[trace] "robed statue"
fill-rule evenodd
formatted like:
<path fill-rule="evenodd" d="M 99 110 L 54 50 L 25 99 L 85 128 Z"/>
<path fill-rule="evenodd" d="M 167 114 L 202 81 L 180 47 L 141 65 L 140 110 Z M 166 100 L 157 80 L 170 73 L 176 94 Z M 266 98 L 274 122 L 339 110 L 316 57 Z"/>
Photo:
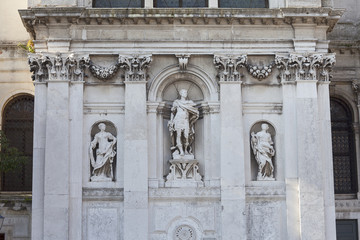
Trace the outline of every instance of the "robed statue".
<path fill-rule="evenodd" d="M 111 133 L 105 132 L 106 126 L 104 123 L 99 123 L 98 127 L 100 131 L 94 137 L 93 141 L 91 142 L 89 150 L 91 165 L 93 168 L 92 172 L 91 181 L 113 181 L 113 163 L 116 153 L 115 149 L 116 139 Z"/>
<path fill-rule="evenodd" d="M 251 146 L 256 160 L 258 165 L 258 171 L 257 180 L 274 180 L 274 167 L 272 162 L 272 158 L 275 154 L 275 149 L 274 151 L 273 142 L 270 133 L 267 132 L 269 128 L 268 124 L 264 123 L 260 126 L 262 130 L 256 133 L 252 132 L 251 135 Z"/>
<path fill-rule="evenodd" d="M 199 112 L 195 105 L 193 101 L 187 99 L 187 89 L 182 89 L 179 91 L 180 99 L 176 99 L 173 103 L 171 110 L 171 115 L 170 120 L 168 123 L 172 144 L 171 148 L 173 159 L 194 159 L 194 156 L 192 152 L 192 142 L 193 144 L 195 134 L 194 129 L 194 125 L 199 117 Z"/>

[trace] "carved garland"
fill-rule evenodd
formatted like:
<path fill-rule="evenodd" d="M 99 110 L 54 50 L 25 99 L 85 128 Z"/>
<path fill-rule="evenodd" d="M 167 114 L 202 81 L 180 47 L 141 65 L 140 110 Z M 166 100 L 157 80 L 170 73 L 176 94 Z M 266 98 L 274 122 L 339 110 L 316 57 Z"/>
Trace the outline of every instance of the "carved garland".
<path fill-rule="evenodd" d="M 248 71 L 253 77 L 259 79 L 257 80 L 262 80 L 266 78 L 271 75 L 272 71 L 273 65 L 271 64 L 267 66 L 260 67 L 253 65 L 247 64 L 247 69 Z"/>
<path fill-rule="evenodd" d="M 101 80 L 106 80 L 111 78 L 116 74 L 119 69 L 119 65 L 118 63 L 112 66 L 108 67 L 108 68 L 96 65 L 92 62 L 90 62 L 90 66 L 89 69 L 93 76 Z"/>

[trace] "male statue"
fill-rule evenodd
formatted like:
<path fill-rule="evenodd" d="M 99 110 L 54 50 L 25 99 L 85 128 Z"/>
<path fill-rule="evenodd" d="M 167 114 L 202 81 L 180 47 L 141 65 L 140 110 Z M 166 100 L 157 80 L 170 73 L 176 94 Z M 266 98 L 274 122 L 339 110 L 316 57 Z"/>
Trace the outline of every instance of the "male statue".
<path fill-rule="evenodd" d="M 171 116 L 170 120 L 168 124 L 169 129 L 172 140 L 172 145 L 171 149 L 173 153 L 173 159 L 178 159 L 187 158 L 194 159 L 191 146 L 194 140 L 194 125 L 196 121 L 199 117 L 199 112 L 197 108 L 195 108 L 195 104 L 192 100 L 187 100 L 187 90 L 182 88 L 179 92 L 180 98 L 175 100 L 171 109 Z"/>

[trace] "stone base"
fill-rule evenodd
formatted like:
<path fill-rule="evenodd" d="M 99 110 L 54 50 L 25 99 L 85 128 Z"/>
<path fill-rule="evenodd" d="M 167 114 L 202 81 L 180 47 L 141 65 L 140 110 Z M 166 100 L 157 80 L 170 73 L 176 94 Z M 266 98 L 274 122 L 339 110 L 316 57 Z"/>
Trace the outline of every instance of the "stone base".
<path fill-rule="evenodd" d="M 178 180 L 169 180 L 165 182 L 165 187 L 198 187 L 204 187 L 204 182 L 202 181 L 195 181 L 190 179 L 184 180 L 180 179 Z"/>
<path fill-rule="evenodd" d="M 112 178 L 110 178 L 102 176 L 93 176 L 90 178 L 92 182 L 111 182 L 112 180 Z"/>
<path fill-rule="evenodd" d="M 171 163 L 170 170 L 170 172 L 166 178 L 165 187 L 199 187 L 204 186 L 201 175 L 198 172 L 198 161 L 194 159 L 173 159 L 168 161 Z"/>

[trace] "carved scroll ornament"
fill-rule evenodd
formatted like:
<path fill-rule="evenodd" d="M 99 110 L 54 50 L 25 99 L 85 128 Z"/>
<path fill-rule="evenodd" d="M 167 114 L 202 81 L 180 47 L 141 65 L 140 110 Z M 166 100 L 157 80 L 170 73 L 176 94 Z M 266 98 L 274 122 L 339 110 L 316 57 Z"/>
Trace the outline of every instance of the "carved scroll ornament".
<path fill-rule="evenodd" d="M 291 54 L 288 56 L 275 56 L 275 63 L 277 67 L 280 71 L 280 77 L 282 81 L 307 80 L 314 80 L 329 81 L 331 77 L 330 75 L 332 68 L 336 61 L 335 58 L 335 54 L 320 54 L 317 53 L 313 54 Z"/>
<path fill-rule="evenodd" d="M 214 62 L 215 66 L 218 70 L 219 74 L 218 73 L 220 81 L 240 81 L 240 77 L 239 68 L 247 66 L 246 65 L 247 59 L 247 55 L 242 55 L 240 56 L 234 56 L 230 57 L 222 56 L 215 56 L 214 58 Z"/>
<path fill-rule="evenodd" d="M 57 53 L 59 54 L 43 54 L 30 54 L 28 58 L 28 62 L 30 67 L 30 71 L 33 73 L 32 78 L 35 82 L 43 82 L 49 80 L 60 80 L 79 81 L 83 81 L 85 76 L 84 72 L 85 68 L 89 66 L 90 60 L 88 56 L 79 57 L 74 54 L 68 54 L 68 55 Z"/>

